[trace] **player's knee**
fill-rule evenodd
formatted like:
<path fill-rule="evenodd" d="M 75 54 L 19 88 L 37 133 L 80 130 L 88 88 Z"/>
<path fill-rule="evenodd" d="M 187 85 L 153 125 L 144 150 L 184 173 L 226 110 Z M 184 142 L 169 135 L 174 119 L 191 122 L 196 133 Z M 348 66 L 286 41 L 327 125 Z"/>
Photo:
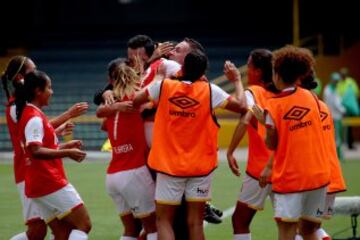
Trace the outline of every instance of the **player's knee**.
<path fill-rule="evenodd" d="M 90 218 L 87 218 L 83 223 L 81 227 L 81 230 L 84 232 L 88 233 L 90 232 L 92 227 L 92 222 L 91 224 Z"/>
<path fill-rule="evenodd" d="M 250 223 L 251 222 L 245 219 L 240 216 L 233 214 L 232 217 L 232 221 L 233 229 L 235 233 L 249 233 L 250 231 L 249 227 Z"/>
<path fill-rule="evenodd" d="M 43 240 L 46 236 L 47 232 L 47 228 L 46 224 L 42 221 L 36 221 L 28 224 L 28 229 L 26 233 L 29 240 Z"/>
<path fill-rule="evenodd" d="M 140 233 L 141 232 L 136 229 L 138 228 L 128 227 L 124 226 L 124 234 L 122 235 L 126 236 L 130 236 L 135 237 L 139 236 Z"/>
<path fill-rule="evenodd" d="M 129 215 L 122 220 L 124 228 L 124 235 L 129 236 L 135 237 L 139 236 L 140 233 L 142 229 L 142 225 L 140 221 L 137 221 L 137 219 L 132 219 L 134 218 L 130 217 L 132 215 Z"/>
<path fill-rule="evenodd" d="M 300 234 L 304 236 L 310 235 L 315 233 L 319 226 L 319 224 L 317 223 L 312 222 L 304 220 L 302 220 L 300 226 Z"/>
<path fill-rule="evenodd" d="M 155 214 L 153 214 L 148 217 L 142 219 L 142 223 L 146 232 L 148 233 L 152 233 L 157 231 L 156 222 Z"/>
<path fill-rule="evenodd" d="M 86 217 L 80 221 L 75 227 L 75 229 L 82 231 L 86 233 L 89 233 L 91 231 L 92 225 L 89 217 Z"/>

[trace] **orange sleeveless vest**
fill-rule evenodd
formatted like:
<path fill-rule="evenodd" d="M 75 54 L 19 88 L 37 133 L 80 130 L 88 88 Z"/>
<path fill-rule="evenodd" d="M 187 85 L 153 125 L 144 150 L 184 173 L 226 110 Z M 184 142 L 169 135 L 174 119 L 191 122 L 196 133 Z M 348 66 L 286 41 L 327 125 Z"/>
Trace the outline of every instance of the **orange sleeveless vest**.
<path fill-rule="evenodd" d="M 162 83 L 156 116 L 155 117 L 152 146 L 148 160 L 148 164 L 150 168 L 169 175 L 183 177 L 195 177 L 207 175 L 217 167 L 217 141 L 218 127 L 213 114 L 211 104 L 211 96 L 210 83 L 199 80 L 191 84 L 188 84 L 181 81 L 165 79 Z"/>
<path fill-rule="evenodd" d="M 319 101 L 320 107 L 320 115 L 322 123 L 322 127 L 324 132 L 324 139 L 327 149 L 327 153 L 326 157 L 328 157 L 330 161 L 330 183 L 327 189 L 327 193 L 335 193 L 339 192 L 346 191 L 346 187 L 338 157 L 337 157 L 335 137 L 334 125 L 332 117 L 330 112 L 327 106 L 323 101 Z"/>
<path fill-rule="evenodd" d="M 256 179 L 259 179 L 261 173 L 268 161 L 270 157 L 272 151 L 267 148 L 264 141 L 266 133 L 265 127 L 261 124 L 259 124 L 255 117 L 253 117 L 247 127 L 248 137 L 249 141 L 248 152 L 248 159 L 246 173 L 250 176 Z M 247 88 L 252 94 L 254 98 L 256 104 L 263 108 L 265 106 L 267 99 L 275 95 L 273 93 L 260 86 L 254 85 Z"/>
<path fill-rule="evenodd" d="M 279 193 L 288 193 L 305 191 L 317 189 L 327 185 L 330 179 L 329 161 L 326 157 L 324 139 L 318 104 L 311 92 L 297 87 L 294 91 L 281 93 L 269 100 L 266 109 L 274 121 L 278 136 L 278 141 L 277 148 L 274 153 L 274 160 L 272 174 L 272 183 L 273 191 Z"/>

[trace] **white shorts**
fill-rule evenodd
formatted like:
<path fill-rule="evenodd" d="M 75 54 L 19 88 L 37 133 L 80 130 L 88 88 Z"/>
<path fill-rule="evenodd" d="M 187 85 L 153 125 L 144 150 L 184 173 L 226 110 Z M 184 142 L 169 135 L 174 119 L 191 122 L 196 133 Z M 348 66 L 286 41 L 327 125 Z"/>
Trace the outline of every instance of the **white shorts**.
<path fill-rule="evenodd" d="M 153 129 L 154 122 L 152 121 L 145 121 L 144 124 L 145 137 L 146 141 L 148 147 L 151 148 L 152 141 Z"/>
<path fill-rule="evenodd" d="M 332 217 L 334 208 L 334 203 L 336 195 L 336 193 L 329 193 L 331 194 L 326 194 L 325 200 L 325 204 L 323 212 L 323 216 L 321 216 L 325 219 L 330 219 Z"/>
<path fill-rule="evenodd" d="M 296 193 L 282 194 L 274 193 L 274 203 L 275 219 L 280 220 L 284 222 L 299 222 L 300 218 L 306 220 L 318 223 L 321 223 L 321 217 L 323 213 L 320 209 L 324 209 L 325 197 L 327 187 L 314 190 Z"/>
<path fill-rule="evenodd" d="M 162 173 L 157 173 L 156 184 L 156 188 L 155 199 L 157 203 L 171 205 L 180 205 L 184 194 L 186 201 L 191 202 L 202 202 L 207 201 L 211 199 L 211 184 L 213 173 L 203 177 L 198 177 L 186 178 L 170 176 Z"/>
<path fill-rule="evenodd" d="M 259 185 L 259 181 L 246 174 L 243 179 L 243 181 L 238 201 L 246 205 L 250 208 L 257 210 L 263 210 L 264 208 L 265 201 L 267 197 L 272 195 L 272 186 L 271 184 L 267 184 L 265 188 L 261 188 Z"/>
<path fill-rule="evenodd" d="M 107 174 L 106 181 L 106 185 L 107 191 L 116 206 L 119 213 L 122 216 L 132 213 L 134 217 L 139 218 L 148 216 L 155 211 L 155 203 L 154 199 L 155 189 L 155 184 L 147 167 L 143 166 L 138 168 L 119 172 L 111 174 Z"/>
<path fill-rule="evenodd" d="M 57 218 L 60 220 L 68 215 L 75 209 L 83 205 L 83 202 L 80 196 L 74 187 L 69 183 L 64 187 L 57 191 L 39 198 L 31 198 L 39 207 L 40 211 L 42 217 L 45 221 L 47 223 L 51 222 L 53 219 Z"/>
<path fill-rule="evenodd" d="M 22 204 L 22 208 L 24 220 L 26 224 L 32 221 L 36 220 L 41 219 L 41 216 L 39 208 L 33 201 L 33 200 L 25 196 L 25 183 L 24 181 L 17 183 L 17 188 L 19 193 Z"/>

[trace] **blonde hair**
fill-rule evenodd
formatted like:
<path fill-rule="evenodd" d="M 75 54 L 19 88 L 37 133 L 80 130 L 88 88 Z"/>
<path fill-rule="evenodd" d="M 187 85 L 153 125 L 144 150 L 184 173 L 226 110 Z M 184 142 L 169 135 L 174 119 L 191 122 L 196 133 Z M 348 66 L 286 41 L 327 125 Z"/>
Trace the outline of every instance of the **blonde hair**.
<path fill-rule="evenodd" d="M 129 67 L 126 63 L 127 62 L 122 62 L 117 65 L 113 70 L 111 74 L 111 77 L 113 81 L 113 89 L 114 95 L 117 99 L 121 100 L 125 97 L 131 98 L 136 91 L 140 90 L 140 86 L 141 82 L 140 77 L 133 68 Z"/>

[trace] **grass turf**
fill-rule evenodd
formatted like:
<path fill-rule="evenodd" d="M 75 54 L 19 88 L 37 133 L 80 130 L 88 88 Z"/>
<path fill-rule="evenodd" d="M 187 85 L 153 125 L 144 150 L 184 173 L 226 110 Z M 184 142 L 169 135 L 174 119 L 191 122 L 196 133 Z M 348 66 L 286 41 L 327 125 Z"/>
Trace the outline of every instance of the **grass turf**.
<path fill-rule="evenodd" d="M 90 214 L 93 226 L 89 239 L 119 239 L 122 229 L 115 207 L 105 190 L 105 175 L 107 164 L 99 162 L 78 164 L 65 161 L 66 172 L 71 182 L 80 193 Z M 13 179 L 12 164 L 0 164 L 0 240 L 6 240 L 16 233 L 22 232 L 25 228 L 23 224 L 19 197 Z M 233 207 L 236 201 L 241 185 L 241 178 L 235 177 L 228 168 L 226 163 L 220 163 L 218 168 L 215 172 L 215 176 L 213 182 L 213 204 L 223 210 Z M 257 213 L 253 221 L 251 228 L 253 239 L 277 239 L 277 231 L 275 223 L 272 218 L 271 202 L 267 201 L 265 210 Z M 360 180 L 360 161 L 347 161 L 342 167 L 349 191 L 339 194 L 345 196 L 360 195 L 360 188 L 359 184 Z M 232 239 L 231 216 L 228 216 L 220 225 L 208 224 L 205 230 L 206 239 L 210 240 L 221 239 Z M 324 228 L 331 234 L 335 233 L 350 227 L 350 216 L 335 216 L 330 220 L 324 222 Z M 343 238 L 351 236 L 351 231 L 349 229 L 337 236 Z M 246 166 L 242 162 L 240 166 L 243 171 Z"/>

